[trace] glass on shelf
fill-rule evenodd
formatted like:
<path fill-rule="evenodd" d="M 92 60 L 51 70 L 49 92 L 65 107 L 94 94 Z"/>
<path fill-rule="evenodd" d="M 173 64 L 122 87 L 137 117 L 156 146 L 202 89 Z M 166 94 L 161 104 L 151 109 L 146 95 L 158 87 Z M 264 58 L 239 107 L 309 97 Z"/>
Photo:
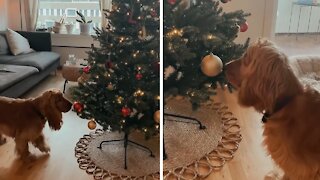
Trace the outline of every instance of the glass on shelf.
<path fill-rule="evenodd" d="M 66 61 L 66 65 L 76 65 L 77 63 L 77 62 L 76 58 L 74 54 L 69 54 L 68 56 L 68 60 Z"/>

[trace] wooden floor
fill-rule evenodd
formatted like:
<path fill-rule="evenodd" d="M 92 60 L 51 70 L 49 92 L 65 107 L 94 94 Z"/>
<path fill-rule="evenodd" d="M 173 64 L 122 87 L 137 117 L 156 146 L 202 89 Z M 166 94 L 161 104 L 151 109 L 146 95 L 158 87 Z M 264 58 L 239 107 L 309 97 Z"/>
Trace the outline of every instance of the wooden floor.
<path fill-rule="evenodd" d="M 74 155 L 74 147 L 79 138 L 90 132 L 87 126 L 87 121 L 79 119 L 74 113 L 68 113 L 63 115 L 65 120 L 61 130 L 56 132 L 50 131 L 46 126 L 45 133 L 46 137 L 51 149 L 50 156 L 42 154 L 31 146 L 31 151 L 38 157 L 34 162 L 27 164 L 17 160 L 14 154 L 14 143 L 10 138 L 6 145 L 0 146 L 0 180 L 82 180 L 93 179 L 93 177 L 86 174 L 83 170 L 79 169 L 78 164 Z M 216 99 L 227 104 L 231 110 L 239 120 L 242 130 L 243 139 L 237 152 L 234 159 L 228 162 L 222 170 L 222 171 L 211 174 L 207 179 L 222 180 L 262 180 L 267 173 L 273 169 L 273 165 L 261 144 L 262 140 L 262 132 L 261 115 L 257 113 L 252 109 L 239 107 L 237 103 L 236 93 L 231 94 L 227 92 L 221 91 Z M 290 37 L 281 37 L 277 39 L 279 45 L 291 55 L 299 53 L 304 54 L 315 54 L 320 40 L 318 41 L 313 38 L 308 43 L 300 38 L 296 41 L 294 36 Z M 57 76 L 52 75 L 29 92 L 25 97 L 33 97 L 38 95 L 43 91 L 49 88 L 58 88 L 62 89 L 64 82 L 59 72 Z M 299 51 L 295 51 L 295 43 L 298 47 Z M 305 50 L 303 53 L 303 47 Z"/>

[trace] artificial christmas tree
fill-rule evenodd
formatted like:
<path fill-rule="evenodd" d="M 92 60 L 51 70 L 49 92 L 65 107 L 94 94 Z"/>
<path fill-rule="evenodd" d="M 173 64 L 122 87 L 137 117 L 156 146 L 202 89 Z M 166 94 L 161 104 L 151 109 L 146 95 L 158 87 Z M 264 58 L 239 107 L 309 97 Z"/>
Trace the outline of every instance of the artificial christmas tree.
<path fill-rule="evenodd" d="M 248 25 L 245 18 L 250 15 L 241 10 L 233 12 L 225 13 L 219 5 L 219 0 L 182 0 L 183 1 L 164 0 L 164 70 L 165 68 L 164 92 L 165 98 L 172 96 L 183 96 L 189 98 L 194 108 L 196 108 L 203 102 L 209 100 L 209 96 L 213 94 L 217 83 L 223 86 L 228 84 L 223 73 L 223 66 L 230 61 L 239 58 L 248 46 L 249 40 L 248 38 L 244 44 L 237 44 L 233 41 L 236 39 L 241 27 L 242 32 L 247 31 Z M 186 1 L 189 1 L 190 7 L 182 6 Z"/>
<path fill-rule="evenodd" d="M 106 10 L 105 14 L 108 21 L 108 27 L 104 29 L 96 29 L 96 33 L 95 40 L 99 41 L 100 47 L 96 47 L 92 46 L 91 50 L 88 54 L 88 65 L 81 70 L 87 77 L 83 78 L 79 81 L 79 86 L 73 92 L 75 99 L 74 108 L 78 115 L 82 118 L 90 120 L 88 127 L 93 129 L 95 126 L 94 120 L 106 130 L 125 132 L 124 141 L 125 147 L 131 141 L 127 139 L 131 132 L 135 130 L 141 131 L 148 138 L 159 133 L 159 120 L 154 118 L 158 115 L 160 97 L 159 96 L 159 29 L 159 0 L 112 0 L 112 10 Z"/>

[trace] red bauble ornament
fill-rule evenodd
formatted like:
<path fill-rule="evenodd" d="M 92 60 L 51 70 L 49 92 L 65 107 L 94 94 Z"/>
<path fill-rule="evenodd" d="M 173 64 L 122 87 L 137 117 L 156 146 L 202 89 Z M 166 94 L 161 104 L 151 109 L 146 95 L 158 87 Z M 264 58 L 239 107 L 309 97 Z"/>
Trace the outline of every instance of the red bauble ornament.
<path fill-rule="evenodd" d="M 172 5 L 174 5 L 176 2 L 176 0 L 167 0 L 168 3 Z"/>
<path fill-rule="evenodd" d="M 221 0 L 222 3 L 226 3 L 230 1 L 228 0 Z"/>
<path fill-rule="evenodd" d="M 111 61 L 106 61 L 105 66 L 106 69 L 109 69 L 113 67 L 113 65 Z"/>
<path fill-rule="evenodd" d="M 141 80 L 143 76 L 141 73 L 137 73 L 139 74 L 136 74 L 136 78 L 137 80 Z"/>
<path fill-rule="evenodd" d="M 154 10 L 150 12 L 150 13 L 152 17 L 156 17 L 157 16 L 157 12 Z"/>
<path fill-rule="evenodd" d="M 133 24 L 137 24 L 137 21 L 132 19 L 133 18 L 129 18 L 128 23 Z"/>
<path fill-rule="evenodd" d="M 84 107 L 84 105 L 79 102 L 74 102 L 73 107 L 74 109 L 77 113 L 81 113 L 83 111 Z"/>
<path fill-rule="evenodd" d="M 129 12 L 129 16 L 130 16 L 128 20 L 128 23 L 133 24 L 137 24 L 137 21 L 133 19 L 133 15 L 132 12 Z"/>
<path fill-rule="evenodd" d="M 160 62 L 158 61 L 156 62 L 154 62 L 153 65 L 154 71 L 157 73 L 159 73 L 160 69 Z"/>
<path fill-rule="evenodd" d="M 248 28 L 248 23 L 246 22 L 240 25 L 240 32 L 246 32 Z"/>
<path fill-rule="evenodd" d="M 131 109 L 127 107 L 123 107 L 121 110 L 122 115 L 125 117 L 129 116 L 131 113 Z"/>
<path fill-rule="evenodd" d="M 82 69 L 84 73 L 88 74 L 90 71 L 91 67 L 89 66 L 87 66 Z"/>

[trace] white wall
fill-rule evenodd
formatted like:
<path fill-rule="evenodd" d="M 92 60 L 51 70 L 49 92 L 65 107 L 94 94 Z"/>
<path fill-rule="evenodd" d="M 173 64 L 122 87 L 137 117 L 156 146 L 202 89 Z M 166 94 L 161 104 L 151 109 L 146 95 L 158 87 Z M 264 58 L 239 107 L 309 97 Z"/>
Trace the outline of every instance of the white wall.
<path fill-rule="evenodd" d="M 8 4 L 8 27 L 14 30 L 21 30 L 20 25 L 20 11 L 19 0 L 7 0 Z"/>
<path fill-rule="evenodd" d="M 245 41 L 247 37 L 251 37 L 252 41 L 260 37 L 266 37 L 272 39 L 273 37 L 274 26 L 275 22 L 274 19 L 274 15 L 276 11 L 276 0 L 233 0 L 225 4 L 221 3 L 224 11 L 228 12 L 242 9 L 246 12 L 252 13 L 250 14 L 252 15 L 247 18 L 247 21 L 249 25 L 249 29 L 245 32 L 241 32 L 238 34 L 239 36 L 236 41 L 241 42 Z"/>
<path fill-rule="evenodd" d="M 0 31 L 3 30 L 5 30 L 7 27 L 7 16 L 8 18 L 7 9 L 8 9 L 7 4 L 7 0 L 0 0 Z"/>
<path fill-rule="evenodd" d="M 310 33 L 319 32 L 320 30 L 320 6 L 307 6 L 295 5 L 292 3 L 298 1 L 296 0 L 278 0 L 278 8 L 276 26 L 276 33 Z M 299 14 L 300 16 L 300 21 L 299 18 Z"/>

